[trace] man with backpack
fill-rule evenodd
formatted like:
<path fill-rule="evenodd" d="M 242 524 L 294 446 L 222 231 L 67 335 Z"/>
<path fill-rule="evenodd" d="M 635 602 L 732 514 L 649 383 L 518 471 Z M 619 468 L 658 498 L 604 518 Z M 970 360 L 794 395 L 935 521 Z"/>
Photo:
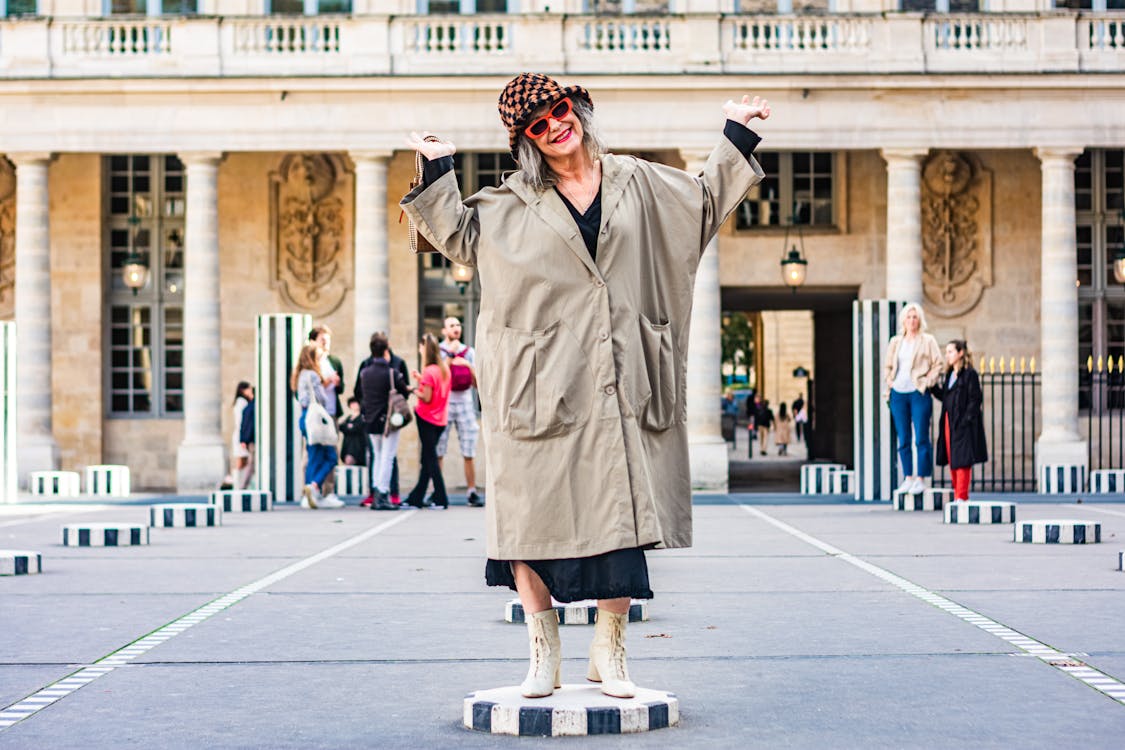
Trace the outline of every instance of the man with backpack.
<path fill-rule="evenodd" d="M 464 471 L 467 489 L 468 505 L 481 508 L 485 502 L 478 493 L 475 484 L 474 454 L 479 430 L 474 389 L 476 385 L 475 360 L 474 350 L 461 342 L 462 322 L 454 316 L 445 319 L 442 331 L 443 337 L 440 347 L 443 355 L 449 362 L 452 383 L 448 406 L 447 428 L 440 435 L 437 450 L 440 465 L 445 455 L 451 430 L 456 427 L 461 451 L 464 461 Z"/>

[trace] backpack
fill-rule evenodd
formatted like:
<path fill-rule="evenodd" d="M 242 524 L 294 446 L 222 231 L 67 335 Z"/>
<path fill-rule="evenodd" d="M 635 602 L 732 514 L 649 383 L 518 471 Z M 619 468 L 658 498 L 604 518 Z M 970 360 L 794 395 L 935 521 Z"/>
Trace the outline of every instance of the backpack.
<path fill-rule="evenodd" d="M 472 370 L 467 366 L 450 364 L 451 386 L 451 391 L 458 392 L 469 390 L 472 386 Z M 442 350 L 450 360 L 456 356 L 462 356 L 469 350 L 469 346 L 463 346 L 458 352 L 451 352 L 443 347 Z"/>

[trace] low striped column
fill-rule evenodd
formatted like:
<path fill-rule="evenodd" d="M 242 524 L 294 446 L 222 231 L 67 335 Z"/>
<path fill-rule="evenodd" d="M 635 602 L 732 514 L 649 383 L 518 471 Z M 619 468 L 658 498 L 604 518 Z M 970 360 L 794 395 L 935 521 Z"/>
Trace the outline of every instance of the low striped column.
<path fill-rule="evenodd" d="M 835 472 L 842 471 L 847 468 L 842 464 L 826 463 L 819 463 L 815 464 L 805 464 L 801 466 L 801 473 L 800 490 L 801 494 L 828 494 L 831 490 L 830 475 Z"/>
<path fill-rule="evenodd" d="M 1021 543 L 1046 544 L 1089 544 L 1101 542 L 1101 534 L 1100 523 L 1077 520 L 1036 520 L 1018 522 L 1015 527 L 1014 541 Z"/>
<path fill-rule="evenodd" d="M 1086 484 L 1086 466 L 1077 464 L 1056 465 L 1048 464 L 1040 466 L 1038 490 L 1039 494 L 1063 494 L 1084 492 Z"/>
<path fill-rule="evenodd" d="M 562 625 L 592 625 L 596 623 L 597 603 L 593 599 L 570 603 L 563 603 L 553 602 L 554 608 Z M 505 622 L 521 624 L 526 622 L 524 608 L 518 598 L 509 601 L 505 607 Z M 628 622 L 648 621 L 649 617 L 647 600 L 632 600 L 628 613 Z"/>
<path fill-rule="evenodd" d="M 293 502 L 300 498 L 305 460 L 304 442 L 299 429 L 300 407 L 289 387 L 289 378 L 312 326 L 311 316 L 295 314 L 272 314 L 257 316 L 256 358 L 257 397 L 255 406 L 256 468 L 255 476 L 257 489 L 271 492 L 278 502 Z"/>
<path fill-rule="evenodd" d="M 890 412 L 883 397 L 883 362 L 889 341 L 899 330 L 898 314 L 904 303 L 887 300 L 858 300 L 853 302 L 853 439 L 857 488 L 856 499 L 868 501 L 883 500 L 891 496 L 898 483 L 897 455 Z"/>
<path fill-rule="evenodd" d="M 123 465 L 93 465 L 86 467 L 85 477 L 86 487 L 86 494 L 90 496 L 102 496 L 125 497 L 130 496 L 130 471 L 128 467 Z"/>
<path fill-rule="evenodd" d="M 29 473 L 29 493 L 34 496 L 51 497 L 76 497 L 81 495 L 81 478 L 78 472 L 66 471 L 37 471 Z"/>
<path fill-rule="evenodd" d="M 532 699 L 522 698 L 518 686 L 476 691 L 465 697 L 463 707 L 463 723 L 466 728 L 493 734 L 539 737 L 637 733 L 679 725 L 679 699 L 672 693 L 638 687 L 634 698 L 627 699 L 615 698 L 602 694 L 598 685 L 580 684 L 565 684 L 550 696 Z"/>
<path fill-rule="evenodd" d="M 368 481 L 367 466 L 352 466 L 340 465 L 335 468 L 335 490 L 338 495 L 349 497 L 362 497 L 368 495 Z"/>
<path fill-rule="evenodd" d="M 273 508 L 272 492 L 258 490 L 226 490 L 212 492 L 209 499 L 210 503 L 220 508 L 226 513 L 270 512 Z"/>
<path fill-rule="evenodd" d="M 1090 493 L 1097 494 L 1125 493 L 1125 469 L 1116 469 L 1104 470 L 1091 471 L 1090 478 Z"/>
<path fill-rule="evenodd" d="M 149 529 L 147 525 L 141 524 L 86 523 L 66 524 L 62 528 L 62 542 L 64 546 L 91 547 L 99 547 L 136 546 L 149 544 Z"/>
<path fill-rule="evenodd" d="M 149 526 L 167 528 L 193 528 L 214 527 L 222 525 L 222 507 L 211 503 L 180 504 L 168 503 L 149 506 Z"/>
<path fill-rule="evenodd" d="M 855 472 L 851 470 L 839 470 L 829 473 L 829 493 L 839 495 L 854 495 L 856 489 Z"/>
<path fill-rule="evenodd" d="M 893 491 L 892 500 L 893 508 L 898 511 L 935 511 L 942 510 L 944 505 L 953 501 L 953 491 L 949 489 L 937 488 L 928 488 L 921 492 L 911 492 L 897 489 Z"/>
<path fill-rule="evenodd" d="M 42 572 L 42 556 L 39 552 L 20 550 L 6 550 L 0 549 L 0 576 L 9 576 L 38 574 Z"/>
<path fill-rule="evenodd" d="M 18 503 L 18 480 L 16 446 L 16 380 L 17 376 L 16 365 L 17 350 L 16 339 L 16 325 L 14 321 L 2 321 L 0 325 L 0 503 Z"/>
<path fill-rule="evenodd" d="M 955 502 L 951 500 L 944 507 L 944 524 L 999 524 L 1016 523 L 1016 504 L 1011 502 L 993 501 L 965 501 Z"/>

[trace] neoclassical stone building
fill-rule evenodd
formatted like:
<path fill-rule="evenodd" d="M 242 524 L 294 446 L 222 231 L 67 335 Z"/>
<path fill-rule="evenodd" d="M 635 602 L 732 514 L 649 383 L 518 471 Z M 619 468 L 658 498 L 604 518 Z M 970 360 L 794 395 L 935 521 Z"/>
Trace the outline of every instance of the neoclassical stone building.
<path fill-rule="evenodd" d="M 458 144 L 465 190 L 496 183 L 510 165 L 494 102 L 502 85 L 516 71 L 537 70 L 589 87 L 610 146 L 691 170 L 699 167 L 722 129 L 720 102 L 748 91 L 770 98 L 775 115 L 761 127 L 767 180 L 752 192 L 706 254 L 699 275 L 688 388 L 695 478 L 700 487 L 726 484 L 726 453 L 718 432 L 719 330 L 723 310 L 812 310 L 816 372 L 831 454 L 849 458 L 850 300 L 866 298 L 922 299 L 939 336 L 966 335 L 980 353 L 1038 359 L 1043 373 L 1039 457 L 1057 459 L 1084 457 L 1077 374 L 1080 360 L 1125 354 L 1125 295 L 1108 268 L 1122 244 L 1125 130 L 1125 18 L 1120 0 L 1076 0 L 1064 8 L 1032 0 L 668 0 L 0 0 L 0 268 L 0 313 L 18 322 L 20 470 L 127 462 L 139 487 L 210 487 L 223 473 L 234 384 L 253 377 L 255 315 L 268 312 L 308 312 L 332 327 L 349 382 L 372 330 L 389 329 L 394 347 L 412 354 L 416 335 L 450 313 L 465 315 L 471 340 L 476 289 L 460 289 L 440 261 L 411 256 L 396 205 L 414 170 L 403 134 L 427 128 Z M 797 296 L 785 289 L 778 271 L 787 224 L 800 224 L 809 276 Z M 133 252 L 148 265 L 149 282 L 134 295 L 121 281 L 122 267 Z"/>

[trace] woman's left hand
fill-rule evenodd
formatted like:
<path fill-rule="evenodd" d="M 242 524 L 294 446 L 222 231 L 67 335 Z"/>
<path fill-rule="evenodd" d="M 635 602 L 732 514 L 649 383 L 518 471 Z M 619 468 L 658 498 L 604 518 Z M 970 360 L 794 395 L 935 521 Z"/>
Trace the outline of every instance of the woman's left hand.
<path fill-rule="evenodd" d="M 758 118 L 764 120 L 770 116 L 770 108 L 768 100 L 756 96 L 751 100 L 750 95 L 744 95 L 739 103 L 729 99 L 722 108 L 726 118 L 747 126 L 752 119 Z"/>

